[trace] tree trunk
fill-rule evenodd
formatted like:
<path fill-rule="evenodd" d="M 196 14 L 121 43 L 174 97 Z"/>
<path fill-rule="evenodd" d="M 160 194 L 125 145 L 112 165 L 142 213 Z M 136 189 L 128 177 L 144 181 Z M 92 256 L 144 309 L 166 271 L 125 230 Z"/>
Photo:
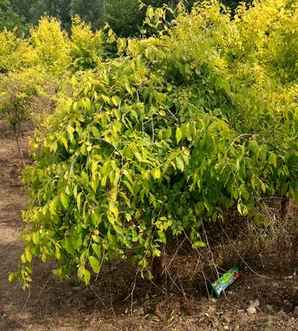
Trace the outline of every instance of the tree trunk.
<path fill-rule="evenodd" d="M 162 255 L 159 257 L 154 257 L 152 263 L 152 271 L 153 279 L 154 283 L 158 285 L 162 285 L 164 278 L 164 256 Z"/>
<path fill-rule="evenodd" d="M 287 218 L 289 206 L 289 198 L 287 197 L 283 197 L 281 201 L 281 206 L 280 213 L 281 219 L 285 220 Z"/>

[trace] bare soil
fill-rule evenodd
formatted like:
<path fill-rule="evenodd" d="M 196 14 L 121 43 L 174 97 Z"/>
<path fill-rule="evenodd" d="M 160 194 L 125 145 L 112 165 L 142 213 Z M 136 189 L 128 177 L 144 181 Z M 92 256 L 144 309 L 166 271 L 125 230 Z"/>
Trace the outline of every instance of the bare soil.
<path fill-rule="evenodd" d="M 84 288 L 73 282 L 60 282 L 54 279 L 49 271 L 49 266 L 36 262 L 34 266 L 34 279 L 30 291 L 22 291 L 18 285 L 10 285 L 7 280 L 8 272 L 16 270 L 22 247 L 20 233 L 22 228 L 21 213 L 26 204 L 26 196 L 20 178 L 21 171 L 24 162 L 20 157 L 13 134 L 4 122 L 0 120 L 0 278 L 0 330 L 70 330 L 213 330 L 298 330 L 298 275 L 297 252 L 294 246 L 278 246 L 267 253 L 239 250 L 237 254 L 231 254 L 231 258 L 225 261 L 226 266 L 240 259 L 242 267 L 240 279 L 220 298 L 216 300 L 208 297 L 205 287 L 204 276 L 214 279 L 215 275 L 202 256 L 195 254 L 174 254 L 166 256 L 169 266 L 165 284 L 161 287 L 156 286 L 148 281 L 142 280 L 132 267 L 124 263 L 115 263 L 107 266 L 90 287 Z M 32 131 L 28 128 L 23 131 L 22 150 L 27 151 L 27 141 Z M 252 314 L 247 311 L 252 302 L 256 302 L 256 310 Z M 219 259 L 219 253 L 207 254 L 208 259 Z M 220 250 L 224 254 L 232 247 L 223 245 Z M 294 217 L 291 222 L 298 222 Z"/>

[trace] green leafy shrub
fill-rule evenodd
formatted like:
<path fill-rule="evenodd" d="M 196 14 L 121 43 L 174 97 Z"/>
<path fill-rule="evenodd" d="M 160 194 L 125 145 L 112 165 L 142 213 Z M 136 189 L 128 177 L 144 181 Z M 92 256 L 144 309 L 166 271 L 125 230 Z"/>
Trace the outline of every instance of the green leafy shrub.
<path fill-rule="evenodd" d="M 101 31 L 93 33 L 90 26 L 85 23 L 80 21 L 79 17 L 75 17 L 72 22 L 71 39 L 72 44 L 71 49 L 72 64 L 76 70 L 93 69 L 96 67 L 101 58 L 103 54 L 103 37 Z"/>
<path fill-rule="evenodd" d="M 64 76 L 64 79 L 69 78 L 67 73 L 71 63 L 70 50 L 70 43 L 65 33 L 61 30 L 59 22 L 54 19 L 44 18 L 40 22 L 38 26 L 31 30 L 31 36 L 25 40 L 17 37 L 16 33 L 4 30 L 0 34 L 0 42 L 2 46 L 0 50 L 0 114 L 6 118 L 14 129 L 19 128 L 24 121 L 28 119 L 32 119 L 32 113 L 52 109 L 52 103 L 51 99 L 56 91 L 49 91 L 57 88 L 57 79 Z M 37 99 L 41 102 L 33 104 Z"/>
<path fill-rule="evenodd" d="M 30 40 L 33 46 L 36 51 L 38 59 L 38 64 L 43 68 L 48 70 L 52 74 L 59 75 L 65 72 L 69 67 L 71 63 L 70 50 L 70 45 L 69 40 L 65 32 L 62 31 L 60 24 L 56 19 L 44 17 L 40 20 L 39 25 L 31 30 L 31 36 Z"/>
<path fill-rule="evenodd" d="M 0 41 L 1 45 L 0 52 L 0 74 L 3 74 L 13 70 L 18 70 L 22 68 L 32 66 L 37 59 L 36 55 L 34 51 L 27 41 L 22 39 L 18 38 L 14 32 L 3 30 L 5 31 L 0 31 Z"/>
<path fill-rule="evenodd" d="M 4 75 L 0 81 L 0 116 L 4 117 L 15 131 L 18 132 L 22 125 L 26 120 L 35 120 L 38 114 L 45 112 L 50 112 L 54 101 L 52 99 L 56 93 L 57 81 L 46 72 L 42 72 L 33 66 L 32 68 L 28 68 L 21 71 L 14 71 L 10 72 L 6 75 Z"/>
<path fill-rule="evenodd" d="M 240 9 L 234 20 L 216 3 L 195 7 L 190 15 L 181 12 L 174 25 L 164 36 L 142 40 L 128 40 L 125 56 L 98 64 L 96 72 L 76 75 L 73 79 L 74 95 L 60 103 L 56 112 L 48 118 L 43 131 L 37 134 L 32 145 L 34 164 L 26 169 L 25 178 L 31 197 L 31 204 L 23 216 L 27 226 L 24 232 L 25 248 L 19 273 L 10 277 L 18 276 L 26 287 L 30 283 L 32 257 L 38 257 L 43 261 L 56 260 L 55 274 L 60 277 L 69 277 L 75 272 L 84 283 L 89 284 L 92 273 L 99 273 L 102 263 L 117 259 L 130 259 L 143 271 L 149 271 L 152 258 L 159 256 L 163 245 L 172 238 L 187 234 L 196 248 L 205 247 L 200 235 L 200 227 L 203 222 L 220 220 L 228 208 L 236 208 L 241 216 L 252 215 L 259 199 L 274 194 L 296 196 L 297 192 L 297 140 L 297 85 L 291 77 L 283 74 L 293 64 L 274 65 L 275 57 L 264 59 L 264 54 L 272 48 L 275 54 L 287 54 L 285 47 L 293 47 L 295 34 L 275 33 L 271 41 L 289 37 L 289 42 L 270 46 L 267 29 L 273 19 L 295 26 L 296 8 L 289 6 L 286 0 L 267 0 L 250 10 Z M 254 17 L 259 5 L 268 11 L 262 17 Z M 287 89 L 280 83 L 288 76 Z M 256 24 L 258 28 L 257 40 L 253 32 Z"/>

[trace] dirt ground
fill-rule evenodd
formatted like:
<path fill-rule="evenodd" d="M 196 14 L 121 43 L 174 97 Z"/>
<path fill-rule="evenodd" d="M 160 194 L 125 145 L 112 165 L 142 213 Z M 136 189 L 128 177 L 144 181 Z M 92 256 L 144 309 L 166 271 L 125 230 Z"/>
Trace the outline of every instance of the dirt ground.
<path fill-rule="evenodd" d="M 219 300 L 208 298 L 204 285 L 202 269 L 196 267 L 201 263 L 198 256 L 182 256 L 170 257 L 173 270 L 168 273 L 167 285 L 160 289 L 147 281 L 140 279 L 133 268 L 121 263 L 106 266 L 102 273 L 88 289 L 71 282 L 60 282 L 54 279 L 48 271 L 49 267 L 36 262 L 34 266 L 34 279 L 30 291 L 22 291 L 18 285 L 10 285 L 7 280 L 8 272 L 17 269 L 19 255 L 22 249 L 22 243 L 20 239 L 21 224 L 21 210 L 25 207 L 26 197 L 20 179 L 22 163 L 13 135 L 4 122 L 0 120 L 0 330 L 70 330 L 193 330 L 298 330 L 298 267 L 295 252 L 283 251 L 281 245 L 276 251 L 258 258 L 252 254 L 249 260 L 241 259 L 242 263 L 241 278 Z M 26 151 L 26 142 L 31 130 L 25 130 L 21 148 Z M 178 269 L 183 270 L 180 277 Z"/>

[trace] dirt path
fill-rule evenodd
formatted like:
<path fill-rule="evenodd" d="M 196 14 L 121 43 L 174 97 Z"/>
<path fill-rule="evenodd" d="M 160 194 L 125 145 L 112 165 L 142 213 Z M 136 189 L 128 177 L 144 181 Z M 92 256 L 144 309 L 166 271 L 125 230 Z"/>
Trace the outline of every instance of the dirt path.
<path fill-rule="evenodd" d="M 84 289 L 67 282 L 62 283 L 54 280 L 48 272 L 47 267 L 36 263 L 32 288 L 24 293 L 18 286 L 8 284 L 7 279 L 8 272 L 16 269 L 22 246 L 20 238 L 21 222 L 21 211 L 25 205 L 25 196 L 20 181 L 20 171 L 22 163 L 19 157 L 13 136 L 4 123 L 0 121 L 0 318 L 0 331 L 13 330 L 104 330 L 254 330 L 298 330 L 298 278 L 294 271 L 297 267 L 275 270 L 273 261 L 262 278 L 246 270 L 238 283 L 234 285 L 228 295 L 217 300 L 209 300 L 198 288 L 199 282 L 184 282 L 185 291 L 184 296 L 178 291 L 169 291 L 165 294 L 153 290 L 146 282 L 139 280 L 134 284 L 135 274 L 126 266 L 121 264 L 107 268 L 91 288 Z M 250 302 L 256 300 L 259 304 L 254 315 L 247 312 Z M 186 268 L 186 257 L 181 262 L 182 268 Z M 22 146 L 26 149 L 26 138 Z"/>

